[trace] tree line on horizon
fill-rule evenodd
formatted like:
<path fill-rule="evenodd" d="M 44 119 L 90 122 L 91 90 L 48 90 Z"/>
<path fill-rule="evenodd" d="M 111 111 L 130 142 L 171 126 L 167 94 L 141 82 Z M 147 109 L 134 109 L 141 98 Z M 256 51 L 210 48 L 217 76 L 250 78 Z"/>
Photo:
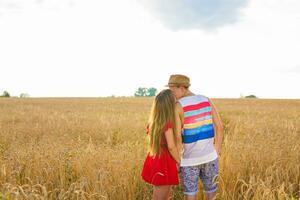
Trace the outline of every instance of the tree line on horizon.
<path fill-rule="evenodd" d="M 152 97 L 156 95 L 157 91 L 157 89 L 153 87 L 148 88 L 144 87 L 139 87 L 134 94 L 135 97 Z M 0 97 L 4 97 L 8 98 L 11 97 L 10 93 L 8 91 L 4 91 Z M 240 98 L 252 98 L 257 99 L 258 97 L 254 95 L 248 95 L 246 96 L 240 95 Z M 22 98 L 26 98 L 30 97 L 29 94 L 25 93 L 21 93 L 19 97 Z"/>
<path fill-rule="evenodd" d="M 0 94 L 0 97 L 7 98 L 8 98 L 12 97 L 8 91 L 4 91 L 2 94 L 1 96 Z M 19 97 L 22 98 L 28 98 L 29 96 L 29 94 L 25 93 L 21 93 Z"/>
<path fill-rule="evenodd" d="M 139 87 L 135 93 L 134 96 L 137 97 L 151 97 L 156 95 L 157 91 L 157 89 L 153 87 L 148 88 L 144 87 Z M 251 94 L 252 95 L 245 95 L 247 96 L 240 95 L 240 98 L 246 98 L 255 99 L 259 98 L 255 95 Z"/>

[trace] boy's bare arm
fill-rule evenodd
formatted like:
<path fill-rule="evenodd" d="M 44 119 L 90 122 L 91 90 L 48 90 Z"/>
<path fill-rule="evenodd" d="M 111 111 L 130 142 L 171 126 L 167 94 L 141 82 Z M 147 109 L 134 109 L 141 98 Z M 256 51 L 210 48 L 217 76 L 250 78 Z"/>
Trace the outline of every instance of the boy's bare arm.
<path fill-rule="evenodd" d="M 215 105 L 210 101 L 212 108 L 212 114 L 214 127 L 216 131 L 215 134 L 216 132 L 214 139 L 214 145 L 218 154 L 219 155 L 221 151 L 222 142 L 223 138 L 224 131 L 221 119 L 218 112 L 217 111 Z"/>

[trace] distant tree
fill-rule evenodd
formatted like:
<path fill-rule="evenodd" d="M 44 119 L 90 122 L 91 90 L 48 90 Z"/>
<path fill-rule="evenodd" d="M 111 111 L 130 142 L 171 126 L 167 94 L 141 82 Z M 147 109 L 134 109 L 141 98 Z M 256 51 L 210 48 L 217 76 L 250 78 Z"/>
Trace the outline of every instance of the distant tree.
<path fill-rule="evenodd" d="M 152 97 L 150 96 L 155 96 L 157 91 L 157 89 L 153 87 L 149 88 L 148 88 L 147 92 L 147 96 Z"/>
<path fill-rule="evenodd" d="M 157 91 L 157 89 L 153 87 L 149 88 L 143 87 L 139 87 L 137 91 L 135 92 L 134 96 L 137 97 L 148 97 L 155 96 Z"/>
<path fill-rule="evenodd" d="M 143 87 L 139 87 L 137 91 L 135 92 L 134 96 L 137 97 L 145 97 L 147 94 L 147 88 Z"/>
<path fill-rule="evenodd" d="M 10 94 L 6 91 L 4 91 L 2 95 L 0 97 L 10 97 Z"/>
<path fill-rule="evenodd" d="M 20 96 L 20 98 L 28 98 L 29 96 L 29 94 L 25 93 L 21 93 Z"/>
<path fill-rule="evenodd" d="M 245 98 L 258 98 L 254 95 L 247 95 L 249 96 L 245 96 Z"/>

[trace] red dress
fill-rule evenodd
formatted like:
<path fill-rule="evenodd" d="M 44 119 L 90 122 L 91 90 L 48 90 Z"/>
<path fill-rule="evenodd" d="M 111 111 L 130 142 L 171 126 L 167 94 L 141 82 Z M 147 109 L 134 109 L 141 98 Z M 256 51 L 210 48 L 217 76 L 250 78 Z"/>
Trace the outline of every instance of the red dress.
<path fill-rule="evenodd" d="M 161 138 L 161 153 L 156 155 L 157 156 L 150 156 L 148 152 L 148 154 L 144 162 L 144 163 L 141 175 L 144 181 L 145 181 L 153 185 L 177 185 L 179 184 L 178 173 L 177 169 L 176 162 L 173 158 L 168 150 L 165 135 L 163 134 Z M 172 128 L 172 124 L 168 122 L 162 132 L 164 133 L 170 128 Z M 149 131 L 148 126 L 147 127 L 148 131 L 147 132 Z"/>

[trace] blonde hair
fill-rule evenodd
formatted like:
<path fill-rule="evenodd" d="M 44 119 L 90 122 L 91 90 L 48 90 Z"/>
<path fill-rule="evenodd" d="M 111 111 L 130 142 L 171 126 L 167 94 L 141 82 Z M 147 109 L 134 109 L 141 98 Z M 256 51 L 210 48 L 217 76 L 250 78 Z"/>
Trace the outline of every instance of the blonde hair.
<path fill-rule="evenodd" d="M 155 98 L 154 102 L 153 102 L 151 111 L 149 119 L 149 143 L 148 150 L 150 154 L 154 156 L 160 153 L 161 148 L 160 145 L 162 134 L 162 132 L 167 122 L 168 123 L 169 122 L 173 124 L 173 132 L 174 136 L 176 132 L 175 130 L 176 128 L 175 121 L 175 108 L 176 100 L 170 89 L 165 89 L 160 92 Z"/>

